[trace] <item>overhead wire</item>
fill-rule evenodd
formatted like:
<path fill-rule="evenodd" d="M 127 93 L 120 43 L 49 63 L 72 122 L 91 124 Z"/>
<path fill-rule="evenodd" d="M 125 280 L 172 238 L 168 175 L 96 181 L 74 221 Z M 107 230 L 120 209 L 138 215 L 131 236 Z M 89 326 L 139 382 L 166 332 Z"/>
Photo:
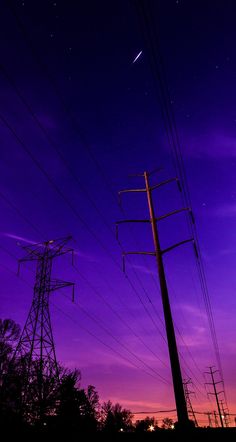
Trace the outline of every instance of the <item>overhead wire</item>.
<path fill-rule="evenodd" d="M 87 331 L 90 335 L 94 337 L 101 343 L 112 350 L 114 352 L 120 355 L 123 359 L 127 361 L 137 368 L 143 371 L 147 374 L 157 379 L 158 379 L 167 384 L 170 382 L 162 376 L 154 369 L 150 366 L 138 356 L 124 344 L 112 333 L 104 326 L 102 321 L 90 313 L 83 307 L 75 303 L 74 305 L 78 307 L 83 313 L 99 326 L 102 330 L 106 332 L 106 334 L 113 338 L 119 345 L 125 349 L 127 353 L 131 354 L 132 357 L 136 359 L 141 363 L 147 368 L 155 374 L 155 376 L 151 373 L 139 366 L 129 359 L 123 355 L 118 351 L 100 339 L 100 338 L 85 327 L 79 324 L 81 328 Z M 18 258 L 4 247 L 0 245 L 0 249 L 3 249 L 5 253 L 9 254 L 12 258 L 13 256 L 16 261 Z M 25 279 L 20 276 L 21 280 L 25 282 L 28 286 L 32 288 L 31 284 L 28 283 Z M 5 268 L 13 273 L 15 273 L 5 265 L 4 264 L 4 268 Z M 63 312 L 69 318 L 69 315 L 63 311 Z M 71 318 L 75 322 L 79 322 L 72 318 Z M 59 311 L 61 309 L 57 306 L 56 306 Z"/>
<path fill-rule="evenodd" d="M 89 229 L 80 214 L 79 215 L 77 210 L 72 206 L 70 202 L 54 181 L 51 177 L 45 170 L 41 164 L 22 140 L 17 134 L 13 128 L 4 117 L 0 113 L 0 119 L 10 131 L 14 136 L 25 152 L 29 155 L 31 159 L 47 179 L 49 182 L 57 192 L 69 206 L 80 220 L 90 233 L 93 232 L 90 228 Z M 150 318 L 158 332 L 162 337 L 166 343 L 166 338 L 165 338 L 150 314 L 147 308 L 138 292 L 136 291 L 135 287 L 132 282 L 128 279 L 130 285 L 133 289 L 144 308 L 147 314 Z M 142 286 L 148 297 L 148 294 L 143 285 Z M 98 237 L 95 234 L 92 235 L 96 238 Z M 114 260 L 113 257 L 113 261 L 117 264 Z M 100 240 L 99 243 L 100 245 Z M 127 279 L 127 275 L 126 276 Z"/>
<path fill-rule="evenodd" d="M 61 160 L 66 168 L 75 180 L 79 186 L 99 215 L 112 235 L 114 236 L 114 233 L 103 214 L 89 194 L 86 189 L 78 178 L 77 174 L 75 174 L 73 170 L 65 158 L 63 154 L 48 132 L 40 121 L 30 105 L 24 96 L 16 85 L 13 79 L 9 74 L 3 64 L 0 64 L 0 70 L 24 105 L 36 124 L 40 129 L 43 133 L 49 143 Z M 164 327 L 164 325 L 159 314 L 148 293 L 142 283 L 141 279 L 138 280 L 148 300 L 152 305 L 154 311 L 160 321 Z M 160 291 L 159 287 L 154 276 L 150 273 L 151 276 L 159 292 Z M 161 334 L 166 344 L 166 341 L 159 329 L 159 333 Z M 121 241 L 118 241 L 121 248 L 122 249 Z M 122 213 L 125 214 L 123 208 L 121 208 Z M 135 277 L 138 277 L 137 272 Z"/>
<path fill-rule="evenodd" d="M 78 131 L 77 123 L 73 115 L 72 115 L 70 110 L 61 96 L 60 91 L 56 86 L 54 81 L 45 64 L 39 59 L 38 61 L 38 55 L 33 46 L 31 42 L 30 45 L 31 50 L 34 54 L 35 57 L 36 55 L 37 60 L 41 65 L 43 69 L 47 74 L 48 78 L 50 78 L 50 82 L 54 85 L 54 90 L 56 91 L 57 95 L 66 111 L 68 114 L 68 110 L 72 118 L 73 122 L 76 126 Z M 24 37 L 28 42 L 29 44 L 30 40 L 28 37 L 29 37 L 24 27 L 17 16 L 16 13 L 13 13 L 22 32 L 24 36 Z M 92 154 L 93 160 L 98 166 L 98 168 L 100 172 L 104 177 L 104 172 L 101 168 L 100 164 L 97 161 L 88 144 L 84 138 L 82 136 L 83 142 L 84 145 L 84 141 L 87 146 Z M 154 305 L 151 300 L 149 295 L 146 291 L 147 298 L 152 305 L 153 307 Z M 135 288 L 133 284 L 130 286 L 134 289 Z M 65 158 L 63 160 L 63 154 L 61 158 L 64 162 Z M 81 135 L 81 131 L 79 131 L 80 137 Z M 60 155 L 59 151 L 56 152 Z M 107 181 L 107 176 L 106 178 L 106 183 Z M 113 195 L 114 197 L 114 193 L 112 191 Z M 109 189 L 111 189 L 110 187 L 109 185 Z M 145 290 L 143 286 L 143 290 Z M 92 203 L 91 199 L 90 202 Z M 29 107 L 28 110 L 30 110 Z M 140 284 L 142 284 L 141 281 Z M 111 231 L 112 233 L 112 228 Z"/>
<path fill-rule="evenodd" d="M 118 318 L 125 326 L 129 328 L 130 331 L 134 334 L 136 338 L 140 340 L 145 347 L 163 364 L 166 366 L 166 365 L 160 358 L 145 342 L 132 328 L 121 316 L 110 304 L 88 280 L 76 267 L 74 267 L 75 269 L 82 279 L 84 279 L 89 286 L 93 291 L 106 305 Z M 23 218 L 25 222 L 27 222 L 36 232 L 40 232 L 41 236 L 43 234 L 41 230 L 40 230 L 33 224 L 31 223 L 29 219 L 22 214 L 22 212 L 5 197 L 3 197 L 4 201 L 8 203 L 15 211 L 16 209 L 17 214 Z M 9 254 L 15 259 L 17 259 L 15 255 L 8 251 L 4 246 L 0 246 L 5 252 Z M 1 192 L 0 196 L 5 196 Z M 82 310 L 86 313 L 85 309 Z M 80 308 L 82 309 L 81 305 Z M 114 339 L 116 339 L 115 336 Z"/>
<path fill-rule="evenodd" d="M 146 42 L 151 60 L 150 61 L 151 68 L 154 76 L 158 81 L 160 90 L 159 97 L 161 100 L 162 112 L 164 119 L 164 123 L 167 134 L 169 144 L 173 153 L 176 169 L 180 178 L 183 190 L 183 196 L 188 208 L 191 207 L 191 200 L 181 148 L 173 111 L 170 102 L 169 91 L 164 82 L 160 70 L 160 61 L 158 58 L 160 51 L 158 45 L 158 39 L 156 25 L 153 24 L 153 11 L 150 12 L 150 2 L 146 2 L 139 0 L 135 2 L 139 16 L 140 16 L 145 28 L 146 34 Z M 207 314 L 211 336 L 217 362 L 223 379 L 223 375 L 218 343 L 216 333 L 212 311 L 203 263 L 200 249 L 196 225 L 188 221 L 189 227 L 193 235 L 197 252 L 196 261 L 203 297 Z"/>
<path fill-rule="evenodd" d="M 149 311 L 143 301 L 135 286 L 128 276 L 123 274 L 119 264 L 109 250 L 103 243 L 93 230 L 89 226 L 84 220 L 78 211 L 71 202 L 61 190 L 55 182 L 36 157 L 23 141 L 18 135 L 13 127 L 6 119 L 1 113 L 0 116 L 0 120 L 8 129 L 12 134 L 24 151 L 30 158 L 46 179 L 52 187 L 56 192 L 70 208 L 76 217 L 93 237 L 96 241 L 111 259 L 115 265 L 120 270 L 135 294 L 143 306 L 146 312 L 159 334 L 163 336 L 161 332 Z M 139 277 L 138 279 L 146 294 L 146 291 Z"/>
<path fill-rule="evenodd" d="M 53 77 L 49 71 L 47 66 L 39 55 L 33 44 L 29 34 L 24 26 L 11 2 L 7 2 L 7 6 L 10 10 L 16 21 L 18 27 L 34 58 L 39 66 L 46 76 L 56 95 L 62 107 L 70 120 L 75 131 L 79 136 L 82 143 L 89 155 L 91 159 L 94 163 L 106 186 L 116 204 L 117 204 L 117 197 L 112 188 L 111 182 L 109 178 L 102 168 L 99 162 L 94 154 L 81 129 L 78 124 L 77 120 L 74 115 L 61 93 Z M 132 265 L 132 269 L 142 288 L 147 298 L 153 307 L 153 304 L 138 275 Z M 59 154 L 64 162 L 63 156 L 60 151 Z M 27 108 L 31 111 L 29 104 Z M 7 75 L 9 80 L 11 76 Z M 15 84 L 15 91 L 17 88 Z M 21 93 L 21 99 L 23 98 Z M 54 147 L 55 149 L 55 142 Z M 35 113 L 34 116 L 35 119 Z"/>

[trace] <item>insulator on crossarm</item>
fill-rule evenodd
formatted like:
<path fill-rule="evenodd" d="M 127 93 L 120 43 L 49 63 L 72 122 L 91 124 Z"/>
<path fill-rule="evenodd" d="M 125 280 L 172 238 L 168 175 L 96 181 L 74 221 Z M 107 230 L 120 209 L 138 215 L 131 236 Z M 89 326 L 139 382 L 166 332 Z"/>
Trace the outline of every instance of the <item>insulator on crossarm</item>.
<path fill-rule="evenodd" d="M 122 267 L 123 273 L 126 273 L 125 256 L 123 253 L 122 258 Z"/>
<path fill-rule="evenodd" d="M 195 224 L 195 220 L 193 212 L 191 208 L 190 207 L 190 211 L 189 211 L 192 223 Z"/>
<path fill-rule="evenodd" d="M 177 177 L 177 180 L 176 180 L 179 191 L 182 192 L 182 187 L 179 179 Z"/>
<path fill-rule="evenodd" d="M 198 260 L 199 257 L 197 248 L 196 243 L 197 242 L 193 241 L 193 245 L 196 257 Z"/>

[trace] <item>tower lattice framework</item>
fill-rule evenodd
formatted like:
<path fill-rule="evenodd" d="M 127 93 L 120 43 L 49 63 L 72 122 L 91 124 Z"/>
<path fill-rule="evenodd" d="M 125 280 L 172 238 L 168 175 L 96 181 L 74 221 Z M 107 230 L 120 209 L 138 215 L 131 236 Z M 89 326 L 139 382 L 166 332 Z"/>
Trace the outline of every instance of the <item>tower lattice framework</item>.
<path fill-rule="evenodd" d="M 23 393 L 22 404 L 29 406 L 31 403 L 38 404 L 38 414 L 42 416 L 45 405 L 52 391 L 56 389 L 59 383 L 59 370 L 56 355 L 51 323 L 49 304 L 50 294 L 54 291 L 68 286 L 72 286 L 74 299 L 74 283 L 57 279 L 51 279 L 53 259 L 67 253 L 72 253 L 73 260 L 73 249 L 67 245 L 71 237 L 67 237 L 23 247 L 26 253 L 27 252 L 26 256 L 19 260 L 19 267 L 22 262 L 31 261 L 36 261 L 36 276 L 32 304 L 14 355 L 14 360 L 24 360 L 24 368 Z"/>

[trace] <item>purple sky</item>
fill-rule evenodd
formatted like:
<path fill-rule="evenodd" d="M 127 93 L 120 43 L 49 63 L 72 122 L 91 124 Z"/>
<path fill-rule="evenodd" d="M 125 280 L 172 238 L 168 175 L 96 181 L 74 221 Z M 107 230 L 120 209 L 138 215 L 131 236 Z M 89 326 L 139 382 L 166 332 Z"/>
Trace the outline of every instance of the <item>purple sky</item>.
<path fill-rule="evenodd" d="M 51 184 L 5 125 L 1 122 L 0 201 L 1 208 L 0 231 L 1 316 L 13 318 L 23 326 L 32 299 L 33 266 L 25 266 L 21 273 L 23 280 L 16 277 L 17 259 L 23 255 L 19 245 L 72 234 L 75 242 L 77 272 L 71 266 L 70 258 L 64 257 L 55 264 L 53 272 L 55 276 L 76 282 L 76 305 L 71 304 L 69 290 L 52 294 L 51 314 L 58 360 L 66 366 L 81 368 L 83 385 L 94 384 L 102 399 L 118 401 L 135 411 L 174 408 L 174 402 L 166 343 L 158 330 L 165 335 L 155 264 L 152 258 L 133 257 L 127 264 L 127 272 L 136 292 L 131 287 L 121 271 L 121 251 L 115 239 L 114 221 L 124 218 L 116 202 L 117 192 L 123 188 L 143 186 L 142 178 L 128 178 L 130 174 L 162 166 L 164 171 L 152 177 L 153 183 L 175 175 L 161 117 L 161 108 L 154 92 L 153 81 L 135 9 L 127 2 L 90 1 L 82 6 L 72 2 L 34 1 L 12 2 L 15 13 L 1 5 L 1 114 L 50 177 Z M 167 78 L 181 142 L 213 310 L 230 410 L 236 411 L 235 364 L 235 293 L 236 199 L 235 176 L 236 154 L 236 109 L 235 6 L 233 1 L 173 1 L 159 1 L 159 17 L 155 6 L 154 12 L 159 24 L 160 45 L 166 67 Z M 192 248 L 186 245 L 165 257 L 168 284 L 175 322 L 182 337 L 177 332 L 184 376 L 190 376 L 196 385 L 193 403 L 198 410 L 213 410 L 216 406 L 207 401 L 202 374 L 215 360 Z M 150 227 L 139 225 L 129 230 L 125 225 L 120 228 L 120 239 L 125 250 L 153 250 Z M 161 245 L 165 247 L 189 237 L 185 217 L 179 215 L 160 224 Z M 181 207 L 181 198 L 175 184 L 170 185 L 155 193 L 155 205 L 159 215 Z M 147 204 L 144 195 L 124 196 L 123 205 L 128 218 L 147 217 Z M 112 335 L 168 381 L 167 385 L 144 372 L 141 368 L 156 376 L 114 340 Z M 69 171 L 43 133 L 42 128 L 65 158 Z M 110 350 L 101 341 L 140 366 L 139 370 Z M 42 126 L 37 126 L 22 100 L 30 106 Z M 68 116 L 58 96 L 62 96 L 73 117 Z M 133 60 L 142 49 L 142 54 L 133 65 Z M 54 78 L 56 92 L 48 78 Z M 14 83 L 20 94 L 12 88 Z M 109 308 L 108 303 L 119 317 Z"/>

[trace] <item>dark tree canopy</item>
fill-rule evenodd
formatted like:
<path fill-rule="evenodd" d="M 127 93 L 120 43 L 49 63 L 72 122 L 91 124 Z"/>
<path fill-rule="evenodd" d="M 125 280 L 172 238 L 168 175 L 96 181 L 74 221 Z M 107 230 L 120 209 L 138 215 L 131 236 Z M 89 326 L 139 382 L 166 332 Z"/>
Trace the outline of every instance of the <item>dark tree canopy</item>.
<path fill-rule="evenodd" d="M 113 405 L 111 401 L 107 401 L 102 405 L 101 416 L 102 427 L 104 431 L 111 432 L 123 431 L 127 431 L 132 429 L 132 420 L 133 416 L 130 410 L 124 408 L 118 403 Z"/>

